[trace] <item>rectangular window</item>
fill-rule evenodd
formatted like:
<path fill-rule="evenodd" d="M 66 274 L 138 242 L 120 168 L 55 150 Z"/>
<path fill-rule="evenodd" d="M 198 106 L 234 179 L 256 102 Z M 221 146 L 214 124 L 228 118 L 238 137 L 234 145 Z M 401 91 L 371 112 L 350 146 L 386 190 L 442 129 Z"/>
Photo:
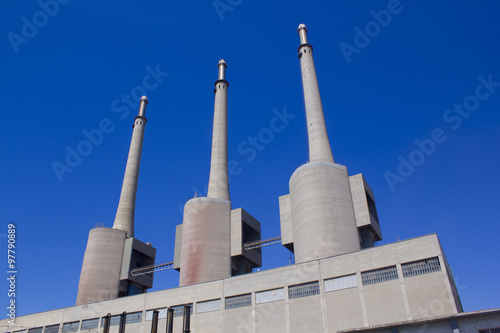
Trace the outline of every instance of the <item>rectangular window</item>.
<path fill-rule="evenodd" d="M 197 313 L 201 313 L 221 310 L 221 299 L 215 299 L 217 300 L 212 300 L 200 302 L 197 302 L 196 305 Z"/>
<path fill-rule="evenodd" d="M 319 283 L 320 282 L 316 281 L 315 282 L 311 282 L 298 285 L 291 286 L 290 285 L 288 289 L 289 291 L 289 298 L 291 299 L 309 296 L 319 294 L 320 292 L 319 287 Z"/>
<path fill-rule="evenodd" d="M 173 306 L 174 311 L 174 315 L 172 316 L 176 317 L 183 316 L 184 310 L 184 305 L 176 305 L 178 306 Z M 192 303 L 188 304 L 191 306 L 190 313 L 192 316 L 193 312 L 193 308 Z"/>
<path fill-rule="evenodd" d="M 433 258 L 407 263 L 401 265 L 402 267 L 403 275 L 405 278 L 408 277 L 416 276 L 433 272 L 440 271 L 441 268 L 438 256 Z"/>
<path fill-rule="evenodd" d="M 358 282 L 356 274 L 335 278 L 324 280 L 325 288 L 325 292 L 340 290 L 349 288 L 356 287 L 358 286 Z"/>
<path fill-rule="evenodd" d="M 83 320 L 81 326 L 81 330 L 88 330 L 98 328 L 99 320 L 99 318 L 93 318 L 95 319 L 91 319 Z"/>
<path fill-rule="evenodd" d="M 284 288 L 278 288 L 280 289 L 276 289 L 265 291 L 257 292 L 256 295 L 256 304 L 264 303 L 269 302 L 280 300 L 284 300 L 285 298 L 284 292 Z"/>
<path fill-rule="evenodd" d="M 479 330 L 479 333 L 500 333 L 500 327 L 498 328 L 483 329 Z"/>
<path fill-rule="evenodd" d="M 28 333 L 42 333 L 43 331 L 43 327 L 38 327 L 36 328 L 32 328 L 28 329 Z"/>
<path fill-rule="evenodd" d="M 120 323 L 120 315 L 113 315 L 115 316 L 111 316 L 110 321 L 110 327 L 113 326 L 118 326 Z M 106 319 L 104 316 L 101 321 L 101 327 L 104 327 L 104 322 L 105 324 Z"/>
<path fill-rule="evenodd" d="M 161 309 L 156 309 L 159 311 L 158 318 L 158 319 L 162 319 L 167 317 L 168 309 L 169 308 L 163 308 Z M 147 311 L 146 312 L 146 321 L 151 321 L 153 316 L 153 311 L 155 310 L 149 310 Z"/>
<path fill-rule="evenodd" d="M 56 325 L 45 326 L 44 333 L 58 333 L 60 324 L 56 324 Z"/>
<path fill-rule="evenodd" d="M 126 316 L 126 324 L 129 324 L 142 322 L 142 312 L 135 312 L 133 313 L 127 313 Z"/>
<path fill-rule="evenodd" d="M 251 306 L 252 305 L 251 294 L 243 294 L 245 295 L 240 295 L 236 296 L 228 297 L 225 298 L 225 309 L 230 309 L 242 307 Z"/>
<path fill-rule="evenodd" d="M 68 322 L 63 324 L 63 327 L 62 332 L 64 333 L 71 332 L 75 332 L 79 330 L 80 323 L 79 321 L 75 321 L 73 322 Z"/>
<path fill-rule="evenodd" d="M 389 267 L 368 271 L 362 273 L 362 281 L 363 285 L 369 285 L 382 282 L 398 279 L 398 275 L 396 266 Z"/>
<path fill-rule="evenodd" d="M 26 330 L 17 330 L 19 331 L 14 331 L 14 333 L 26 333 Z"/>

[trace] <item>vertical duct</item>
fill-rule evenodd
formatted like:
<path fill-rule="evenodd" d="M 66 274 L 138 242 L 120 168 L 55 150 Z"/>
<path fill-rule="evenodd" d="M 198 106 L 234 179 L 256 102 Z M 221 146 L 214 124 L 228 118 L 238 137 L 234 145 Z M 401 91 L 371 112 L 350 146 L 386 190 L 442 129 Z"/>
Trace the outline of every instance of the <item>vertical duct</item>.
<path fill-rule="evenodd" d="M 126 319 L 126 313 L 125 311 L 120 314 L 119 332 L 120 333 L 125 333 Z"/>
<path fill-rule="evenodd" d="M 157 333 L 158 331 L 158 327 L 159 311 L 155 309 L 153 312 L 151 328 L 151 333 Z"/>
<path fill-rule="evenodd" d="M 173 317 L 174 319 L 173 313 L 174 315 L 174 310 L 172 307 L 168 307 L 167 314 L 166 325 L 166 332 L 169 333 L 173 333 Z"/>
<path fill-rule="evenodd" d="M 190 318 L 191 306 L 189 305 L 185 305 L 184 309 L 183 318 L 183 324 L 184 330 L 183 328 L 183 333 L 190 333 Z"/>
<path fill-rule="evenodd" d="M 113 227 L 115 229 L 123 230 L 127 232 L 127 237 L 134 237 L 134 225 L 135 205 L 138 181 L 144 134 L 147 119 L 145 117 L 146 105 L 148 104 L 148 100 L 146 96 L 142 96 L 140 102 L 140 107 L 138 116 L 135 119 L 134 127 L 123 183 L 118 207 Z"/>

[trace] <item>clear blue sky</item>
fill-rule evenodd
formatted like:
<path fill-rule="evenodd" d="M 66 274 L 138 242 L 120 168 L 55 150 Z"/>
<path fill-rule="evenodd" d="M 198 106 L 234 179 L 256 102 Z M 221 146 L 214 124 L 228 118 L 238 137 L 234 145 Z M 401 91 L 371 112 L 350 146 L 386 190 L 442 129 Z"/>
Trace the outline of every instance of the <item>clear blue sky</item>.
<path fill-rule="evenodd" d="M 229 159 L 237 163 L 230 180 L 233 208 L 243 207 L 261 222 L 264 236 L 280 235 L 278 197 L 288 193 L 288 179 L 296 168 L 308 160 L 306 128 L 297 48 L 299 44 L 297 25 L 304 22 L 309 29 L 328 130 L 335 161 L 348 166 L 350 175 L 362 172 L 374 191 L 384 238 L 383 244 L 437 232 L 454 273 L 465 311 L 500 307 L 499 267 L 500 109 L 499 2 L 495 1 L 372 1 L 280 1 L 220 0 L 218 13 L 212 1 L 60 1 L 61 5 L 44 8 L 36 1 L 2 1 L 0 23 L 2 129 L 0 133 L 0 203 L 2 252 L 7 253 L 7 224 L 13 221 L 17 229 L 17 302 L 20 315 L 74 305 L 89 230 L 97 223 L 112 225 L 118 202 L 137 106 L 129 107 L 120 96 L 140 96 L 146 87 L 149 102 L 136 209 L 136 237 L 157 247 L 157 263 L 173 259 L 175 225 L 182 222 L 181 206 L 196 193 L 203 196 L 208 179 L 214 96 L 218 60 L 224 58 L 228 62 L 229 100 Z M 288 252 L 278 244 L 264 249 L 264 269 L 288 264 Z M 67 146 L 87 153 L 59 178 L 53 168 L 54 162 L 66 164 Z M 167 271 L 156 274 L 153 291 L 178 286 L 178 272 Z M 98 128 L 103 121 L 109 132 L 86 152 L 84 132 Z M 269 136 L 270 120 L 285 109 L 291 115 L 284 129 Z M 0 285 L 2 307 L 8 303 L 6 279 Z M 417 164 L 413 170 L 400 166 L 402 159 Z M 250 137 L 258 137 L 258 144 L 252 147 Z M 0 266 L 7 272 L 6 254 Z M 414 140 L 425 143 L 424 153 Z"/>

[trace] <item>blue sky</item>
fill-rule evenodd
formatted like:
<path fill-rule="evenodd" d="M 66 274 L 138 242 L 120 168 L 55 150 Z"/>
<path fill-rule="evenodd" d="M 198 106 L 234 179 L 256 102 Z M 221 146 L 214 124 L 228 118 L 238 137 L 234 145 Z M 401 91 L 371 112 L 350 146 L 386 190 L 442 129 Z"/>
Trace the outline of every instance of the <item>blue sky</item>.
<path fill-rule="evenodd" d="M 16 224 L 17 303 L 19 315 L 74 305 L 82 260 L 89 231 L 98 222 L 111 227 L 116 212 L 138 99 L 146 90 L 149 102 L 136 209 L 136 237 L 157 247 L 157 263 L 173 259 L 175 225 L 182 222 L 181 206 L 195 194 L 205 195 L 208 178 L 214 97 L 213 92 L 219 58 L 228 62 L 229 100 L 229 159 L 234 162 L 230 185 L 233 208 L 242 207 L 262 222 L 263 236 L 280 235 L 278 197 L 288 193 L 288 179 L 296 168 L 307 161 L 307 137 L 297 48 L 299 44 L 297 25 L 304 22 L 309 29 L 329 136 L 335 161 L 348 166 L 350 175 L 362 172 L 375 194 L 384 239 L 383 244 L 437 232 L 455 276 L 465 311 L 498 307 L 500 260 L 499 224 L 500 110 L 499 3 L 495 1 L 251 1 L 246 0 L 194 1 L 62 1 L 50 6 L 51 1 L 3 1 L 0 16 L 2 127 L 0 134 L 0 179 L 1 247 L 7 252 L 7 224 Z M 277 244 L 263 249 L 264 269 L 288 264 L 288 251 Z M 178 272 L 167 271 L 156 274 L 153 291 L 178 286 Z M 284 129 L 269 136 L 270 120 L 287 113 Z M 84 133 L 101 127 L 107 132 L 90 147 Z M 66 162 L 68 150 L 81 150 L 86 156 Z M 0 284 L 3 305 L 8 303 L 6 280 Z M 67 167 L 58 176 L 54 170 L 55 161 Z M 7 261 L 0 264 L 7 271 Z"/>

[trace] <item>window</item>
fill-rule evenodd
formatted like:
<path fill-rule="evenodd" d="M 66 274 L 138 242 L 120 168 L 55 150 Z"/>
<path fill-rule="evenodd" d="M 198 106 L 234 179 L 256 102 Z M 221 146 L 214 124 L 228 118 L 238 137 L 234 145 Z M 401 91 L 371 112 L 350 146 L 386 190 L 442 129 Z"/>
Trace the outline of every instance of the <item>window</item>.
<path fill-rule="evenodd" d="M 158 318 L 158 319 L 162 319 L 167 317 L 168 309 L 169 308 L 162 308 L 160 309 L 156 309 L 159 311 Z M 146 312 L 146 321 L 151 321 L 153 316 L 153 311 L 155 310 L 149 310 L 147 311 Z"/>
<path fill-rule="evenodd" d="M 407 263 L 401 265 L 402 267 L 403 275 L 405 278 L 429 273 L 439 271 L 441 270 L 440 262 L 438 256 L 433 258 L 428 259 Z"/>
<path fill-rule="evenodd" d="M 110 326 L 118 326 L 120 323 L 120 315 L 113 315 L 115 316 L 111 316 L 110 321 Z M 101 321 L 101 327 L 104 327 L 104 322 L 105 324 L 106 319 L 104 316 Z"/>
<path fill-rule="evenodd" d="M 68 322 L 63 324 L 63 327 L 62 332 L 65 333 L 70 332 L 74 332 L 79 330 L 79 326 L 80 322 L 79 321 L 76 321 L 72 322 Z"/>
<path fill-rule="evenodd" d="M 58 333 L 60 324 L 56 324 L 56 325 L 45 326 L 44 333 Z M 77 322 L 78 324 L 80 323 L 78 322 Z"/>
<path fill-rule="evenodd" d="M 285 296 L 284 295 L 284 288 L 278 288 L 280 289 L 276 289 L 265 291 L 257 292 L 256 295 L 256 304 L 264 303 L 274 301 L 280 300 L 284 300 Z"/>
<path fill-rule="evenodd" d="M 377 283 L 398 279 L 398 275 L 397 271 L 396 266 L 389 267 L 378 269 L 370 271 L 362 272 L 362 281 L 363 285 L 369 285 Z"/>
<path fill-rule="evenodd" d="M 320 282 L 316 281 L 314 282 L 306 283 L 298 285 L 290 286 L 289 287 L 289 299 L 304 297 L 319 294 L 319 283 Z"/>
<path fill-rule="evenodd" d="M 197 302 L 196 305 L 197 313 L 201 313 L 221 310 L 221 299 L 215 299 L 217 300 L 212 300 L 200 302 Z"/>
<path fill-rule="evenodd" d="M 99 318 L 93 318 L 95 319 L 91 319 L 83 320 L 81 326 L 81 330 L 88 330 L 96 328 L 98 328 L 99 320 Z"/>
<path fill-rule="evenodd" d="M 230 309 L 248 306 L 251 306 L 252 302 L 251 298 L 251 294 L 247 294 L 243 295 L 235 296 L 225 298 L 225 309 Z"/>
<path fill-rule="evenodd" d="M 132 313 L 128 313 L 126 316 L 126 324 L 130 324 L 135 323 L 142 322 L 142 312 L 136 312 Z"/>
<path fill-rule="evenodd" d="M 43 329 L 43 327 L 38 327 L 36 328 L 32 328 L 28 329 L 28 333 L 42 333 Z"/>
<path fill-rule="evenodd" d="M 183 316 L 184 310 L 185 305 L 177 305 L 172 307 L 174 310 L 174 315 L 172 316 L 176 317 Z M 188 304 L 191 306 L 190 312 L 191 316 L 193 314 L 193 310 L 192 303 Z"/>
<path fill-rule="evenodd" d="M 345 289 L 354 287 L 358 287 L 358 283 L 356 274 L 340 277 L 325 280 L 324 282 L 325 286 L 325 292 L 326 292 Z"/>

